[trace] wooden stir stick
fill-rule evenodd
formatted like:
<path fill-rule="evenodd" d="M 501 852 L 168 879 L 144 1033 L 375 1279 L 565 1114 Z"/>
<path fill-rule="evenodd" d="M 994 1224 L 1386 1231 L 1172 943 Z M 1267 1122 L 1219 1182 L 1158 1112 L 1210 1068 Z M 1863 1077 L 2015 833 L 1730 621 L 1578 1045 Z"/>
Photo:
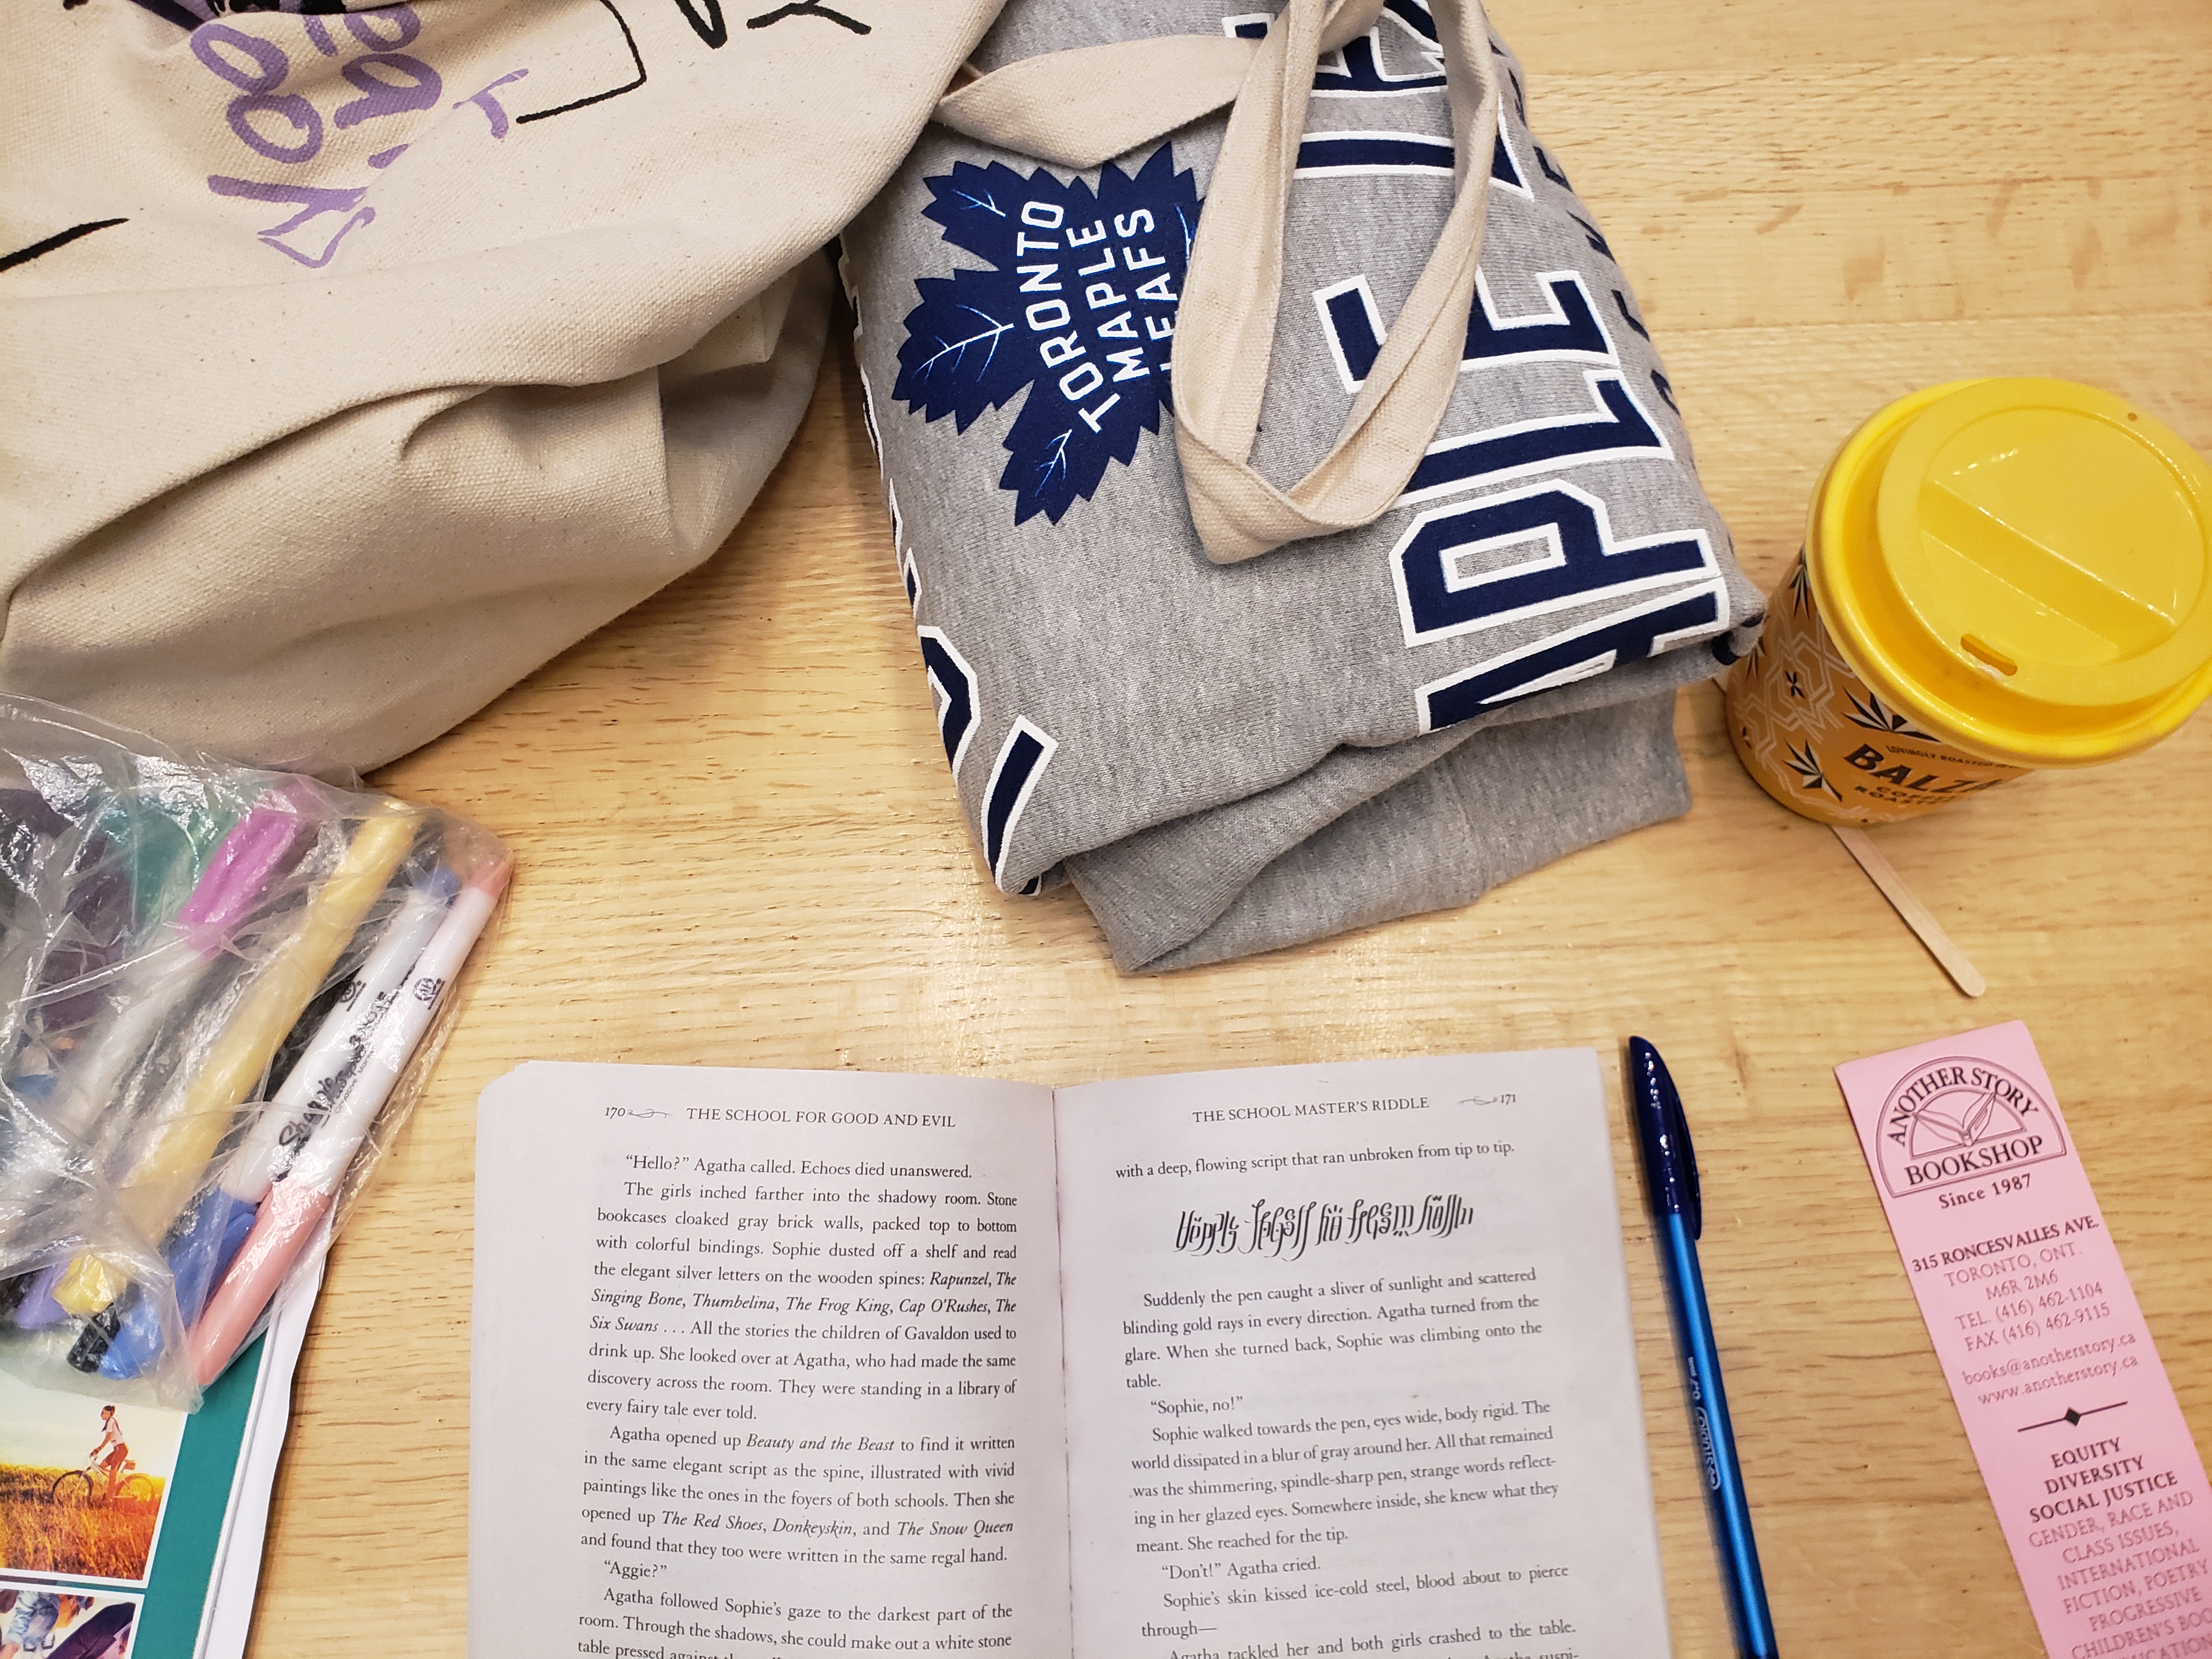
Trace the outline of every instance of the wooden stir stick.
<path fill-rule="evenodd" d="M 1830 825 L 1838 839 L 1964 994 L 1978 998 L 1987 990 L 1984 979 L 1946 933 L 1923 902 L 1915 895 L 1863 830 L 1838 825 Z"/>

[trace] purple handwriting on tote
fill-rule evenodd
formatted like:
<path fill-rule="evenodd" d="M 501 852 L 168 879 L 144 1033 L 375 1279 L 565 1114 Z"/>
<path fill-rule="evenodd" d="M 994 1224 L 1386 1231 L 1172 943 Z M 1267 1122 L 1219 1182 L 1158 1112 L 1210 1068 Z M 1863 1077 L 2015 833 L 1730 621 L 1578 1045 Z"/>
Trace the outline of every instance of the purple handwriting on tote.
<path fill-rule="evenodd" d="M 326 134 L 325 116 L 306 96 L 282 90 L 292 70 L 290 57 L 277 42 L 219 21 L 201 26 L 190 37 L 192 54 L 207 70 L 238 90 L 224 113 L 238 140 L 264 159 L 289 167 L 305 165 L 321 155 Z M 338 131 L 438 108 L 445 99 L 443 78 L 428 62 L 398 49 L 413 44 L 422 27 L 411 5 L 403 4 L 342 15 L 355 54 L 339 68 L 342 79 L 359 94 L 336 105 L 327 125 Z M 376 209 L 363 203 L 371 185 L 335 185 L 210 174 L 206 185 L 216 196 L 294 206 L 298 211 L 258 233 L 261 242 L 302 265 L 318 270 L 329 264 L 349 234 L 375 221 Z M 492 139 L 504 139 L 511 125 L 494 91 L 529 73 L 517 69 L 450 107 L 476 105 L 486 114 Z M 319 15 L 301 18 L 307 40 L 326 58 L 349 50 Z M 319 249 L 295 246 L 284 239 L 328 214 L 343 217 Z M 404 142 L 375 151 L 366 159 L 373 170 L 388 167 L 409 146 Z"/>
<path fill-rule="evenodd" d="M 472 103 L 483 110 L 490 124 L 490 137 L 495 139 L 505 139 L 512 122 L 499 100 L 492 95 L 497 88 L 526 77 L 529 72 L 527 69 L 518 69 L 502 76 L 476 93 L 452 105 L 456 109 Z"/>

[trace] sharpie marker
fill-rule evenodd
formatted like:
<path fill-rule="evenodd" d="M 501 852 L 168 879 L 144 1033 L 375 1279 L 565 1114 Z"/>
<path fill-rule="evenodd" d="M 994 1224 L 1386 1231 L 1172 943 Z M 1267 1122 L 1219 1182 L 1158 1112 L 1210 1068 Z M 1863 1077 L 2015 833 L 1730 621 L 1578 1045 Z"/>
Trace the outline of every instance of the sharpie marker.
<path fill-rule="evenodd" d="M 372 1030 L 388 1009 L 444 919 L 460 881 L 451 870 L 439 869 L 408 895 L 362 966 L 317 1029 L 273 1098 L 262 1109 L 253 1131 L 230 1159 L 217 1185 L 201 1197 L 167 1249 L 179 1314 L 186 1328 L 198 1319 L 210 1291 L 244 1241 L 273 1180 L 283 1175 L 296 1151 L 337 1103 L 365 1058 Z M 138 1297 L 126 1308 L 98 1362 L 100 1374 L 117 1380 L 138 1376 L 158 1358 L 164 1344 L 157 1302 Z"/>
<path fill-rule="evenodd" d="M 272 1186 L 246 1240 L 188 1340 L 188 1363 L 203 1387 L 221 1373 L 326 1215 L 356 1154 L 487 922 L 509 875 L 504 863 L 474 877 L 460 893 L 387 1013 L 373 1029 L 362 1063 L 327 1117 L 295 1152 L 289 1168 Z"/>
<path fill-rule="evenodd" d="M 143 1237 L 163 1238 L 193 1194 L 217 1145 L 228 1132 L 237 1108 L 253 1091 L 271 1055 L 319 988 L 413 840 L 419 819 L 410 812 L 368 818 L 351 840 L 336 870 L 313 890 L 299 927 L 255 976 L 240 1006 L 176 1101 L 143 1138 L 143 1150 L 116 1189 L 118 1209 Z M 130 1282 L 125 1273 L 95 1254 L 76 1258 L 52 1291 L 55 1302 L 79 1318 L 104 1312 Z"/>
<path fill-rule="evenodd" d="M 453 870 L 441 867 L 410 894 L 384 935 L 324 1022 L 222 1176 L 217 1190 L 226 1201 L 207 1206 L 224 1212 L 221 1229 L 229 1242 L 215 1263 L 217 1275 L 227 1267 L 273 1182 L 285 1176 L 301 1149 L 343 1097 L 351 1078 L 367 1062 L 374 1030 L 392 1006 L 443 923 L 462 883 Z"/>

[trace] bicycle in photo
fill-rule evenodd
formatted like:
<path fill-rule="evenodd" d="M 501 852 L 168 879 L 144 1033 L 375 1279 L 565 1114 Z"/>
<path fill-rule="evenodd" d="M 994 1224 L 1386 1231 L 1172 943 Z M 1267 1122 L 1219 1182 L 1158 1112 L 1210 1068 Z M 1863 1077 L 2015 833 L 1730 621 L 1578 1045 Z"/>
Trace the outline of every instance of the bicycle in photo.
<path fill-rule="evenodd" d="M 52 1504 L 76 1508 L 108 1501 L 107 1469 L 95 1460 L 80 1468 L 68 1471 L 55 1479 L 49 1492 Z M 153 1477 L 137 1468 L 136 1460 L 126 1459 L 112 1494 L 117 1500 L 151 1504 L 156 1491 Z"/>

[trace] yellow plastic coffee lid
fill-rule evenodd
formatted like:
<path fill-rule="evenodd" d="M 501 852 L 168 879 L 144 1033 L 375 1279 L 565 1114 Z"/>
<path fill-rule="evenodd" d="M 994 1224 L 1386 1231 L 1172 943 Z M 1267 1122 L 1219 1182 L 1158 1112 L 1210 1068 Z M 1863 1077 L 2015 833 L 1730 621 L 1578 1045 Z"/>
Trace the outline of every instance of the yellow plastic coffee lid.
<path fill-rule="evenodd" d="M 2078 384 L 2036 378 L 1973 380 L 1902 400 L 1866 424 L 1838 456 L 1814 507 L 1813 577 L 1822 618 L 1869 686 L 1939 735 L 1991 759 L 2033 768 L 2087 764 L 2131 753 L 2169 733 L 2212 691 L 2212 471 L 2175 432 L 2115 396 Z"/>

